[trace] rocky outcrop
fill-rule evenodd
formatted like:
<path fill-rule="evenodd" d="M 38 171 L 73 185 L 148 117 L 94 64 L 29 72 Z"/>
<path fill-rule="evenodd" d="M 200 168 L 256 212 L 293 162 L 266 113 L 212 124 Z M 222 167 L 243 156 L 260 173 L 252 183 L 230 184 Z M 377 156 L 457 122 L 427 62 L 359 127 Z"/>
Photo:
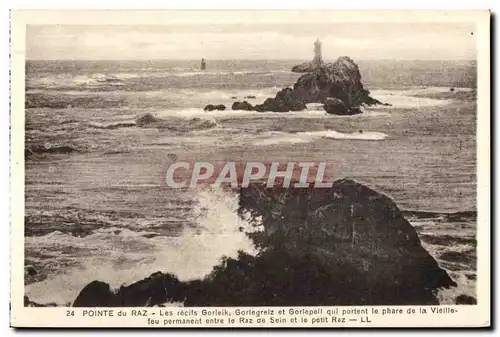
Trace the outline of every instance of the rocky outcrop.
<path fill-rule="evenodd" d="M 210 105 L 205 106 L 204 111 L 212 111 L 217 110 L 222 111 L 226 110 L 226 107 L 223 105 L 222 104 L 216 105 L 208 104 Z"/>
<path fill-rule="evenodd" d="M 347 107 L 343 101 L 339 99 L 331 97 L 328 97 L 325 101 L 323 107 L 326 112 L 330 114 L 344 115 L 349 113 L 349 111 Z"/>
<path fill-rule="evenodd" d="M 291 70 L 292 72 L 299 73 L 313 72 L 316 67 L 318 66 L 316 63 L 312 62 L 306 62 L 301 64 L 293 66 Z"/>
<path fill-rule="evenodd" d="M 460 295 L 458 295 L 455 300 L 455 304 L 460 305 L 476 305 L 477 303 L 477 302 L 476 298 L 473 297 L 468 295 L 462 294 Z"/>
<path fill-rule="evenodd" d="M 237 101 L 239 102 L 234 102 L 232 106 L 232 110 L 239 110 L 250 111 L 254 110 L 254 108 L 251 104 L 246 101 L 241 102 Z"/>
<path fill-rule="evenodd" d="M 185 306 L 256 306 L 279 305 L 287 306 L 328 305 L 381 305 L 438 304 L 434 291 L 439 288 L 457 285 L 422 246 L 416 232 L 391 199 L 351 180 L 338 180 L 329 188 L 268 188 L 263 184 L 253 184 L 240 190 L 239 213 L 249 215 L 251 223 L 264 229 L 249 235 L 257 247 L 263 248 L 255 257 L 240 251 L 238 258 L 224 258 L 205 279 L 181 282 L 172 274 L 156 273 L 143 280 L 112 293 L 107 285 L 95 281 L 82 290 L 74 305 L 99 306 L 139 306 L 158 305 L 168 301 L 183 302 Z"/>
<path fill-rule="evenodd" d="M 73 303 L 73 307 L 86 307 L 101 306 L 106 307 L 115 306 L 115 295 L 111 291 L 110 286 L 106 283 L 98 281 L 93 281 L 87 285 L 82 289 L 77 297 Z"/>
<path fill-rule="evenodd" d="M 278 112 L 298 111 L 306 109 L 306 104 L 311 103 L 320 103 L 324 104 L 328 97 L 341 101 L 345 108 L 337 104 L 333 107 L 332 105 L 324 109 L 331 114 L 340 114 L 344 115 L 361 113 L 360 106 L 367 105 L 383 104 L 383 103 L 369 96 L 369 91 L 364 89 L 361 80 L 361 75 L 358 67 L 354 61 L 348 57 L 341 57 L 332 63 L 315 63 L 313 62 L 295 66 L 292 71 L 305 73 L 297 79 L 297 81 L 292 88 L 285 88 L 279 91 L 275 97 L 266 99 L 263 103 L 254 107 L 254 110 L 261 112 L 269 111 Z"/>

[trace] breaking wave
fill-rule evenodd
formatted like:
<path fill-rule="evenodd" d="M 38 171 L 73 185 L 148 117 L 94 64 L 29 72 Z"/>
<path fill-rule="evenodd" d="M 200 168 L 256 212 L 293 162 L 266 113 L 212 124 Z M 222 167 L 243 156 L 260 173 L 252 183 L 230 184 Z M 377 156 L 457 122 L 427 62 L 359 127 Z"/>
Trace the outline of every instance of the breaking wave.
<path fill-rule="evenodd" d="M 389 135 L 379 132 L 361 131 L 350 133 L 344 133 L 333 130 L 324 130 L 322 131 L 300 132 L 296 133 L 276 132 L 269 132 L 259 137 L 254 141 L 254 145 L 260 146 L 264 146 L 281 144 L 308 143 L 323 138 L 327 139 L 350 140 L 379 141 L 386 139 Z"/>

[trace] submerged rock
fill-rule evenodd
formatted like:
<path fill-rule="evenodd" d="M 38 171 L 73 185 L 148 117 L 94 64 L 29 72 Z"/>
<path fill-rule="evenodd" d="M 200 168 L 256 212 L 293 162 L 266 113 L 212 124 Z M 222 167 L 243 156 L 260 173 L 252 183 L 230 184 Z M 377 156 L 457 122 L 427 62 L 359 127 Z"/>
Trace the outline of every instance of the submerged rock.
<path fill-rule="evenodd" d="M 323 305 L 383 305 L 438 304 L 434 291 L 439 288 L 457 285 L 422 246 L 415 230 L 404 217 L 394 202 L 387 197 L 351 180 L 338 180 L 329 188 L 268 188 L 263 184 L 253 184 L 240 190 L 239 213 L 249 215 L 251 223 L 264 229 L 249 235 L 257 247 L 263 248 L 255 257 L 240 251 L 237 258 L 223 258 L 208 276 L 200 280 L 181 282 L 172 274 L 156 273 L 145 279 L 129 286 L 123 287 L 110 299 L 109 286 L 96 281 L 83 288 L 74 305 L 103 306 L 109 305 L 130 306 L 158 305 L 168 301 L 181 301 L 186 306 L 255 306 L 278 305 L 290 306 Z"/>

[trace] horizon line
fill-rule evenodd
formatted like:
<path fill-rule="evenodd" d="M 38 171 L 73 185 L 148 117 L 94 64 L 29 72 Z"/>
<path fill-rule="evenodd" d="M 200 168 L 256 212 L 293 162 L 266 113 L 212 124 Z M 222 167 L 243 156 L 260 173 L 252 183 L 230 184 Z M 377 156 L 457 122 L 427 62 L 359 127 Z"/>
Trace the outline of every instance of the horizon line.
<path fill-rule="evenodd" d="M 190 59 L 164 59 L 160 58 L 148 59 L 47 59 L 25 58 L 25 61 L 94 61 L 92 62 L 101 61 L 142 61 L 140 62 L 149 61 L 194 61 L 199 62 L 202 58 Z M 466 62 L 477 61 L 477 59 L 403 59 L 382 58 L 376 59 L 364 59 L 358 58 L 354 59 L 353 57 L 347 56 L 354 60 L 361 61 L 429 61 L 447 61 Z M 216 59 L 204 58 L 205 60 L 220 61 L 288 61 L 307 62 L 311 62 L 311 60 L 301 59 L 264 59 L 241 59 L 237 58 L 231 59 L 224 59 L 226 58 Z M 337 59 L 326 59 L 323 63 L 327 63 L 335 61 Z M 344 57 L 343 55 L 338 57 Z"/>

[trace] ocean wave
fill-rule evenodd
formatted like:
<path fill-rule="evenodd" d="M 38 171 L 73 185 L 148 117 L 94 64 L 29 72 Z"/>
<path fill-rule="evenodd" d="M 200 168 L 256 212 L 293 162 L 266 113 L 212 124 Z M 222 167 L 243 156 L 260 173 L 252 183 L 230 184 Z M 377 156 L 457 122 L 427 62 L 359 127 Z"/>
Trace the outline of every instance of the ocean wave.
<path fill-rule="evenodd" d="M 138 126 L 136 121 L 118 121 L 116 122 L 110 122 L 106 123 L 96 122 L 90 122 L 86 123 L 87 128 L 88 127 L 100 129 L 115 129 L 122 128 Z"/>
<path fill-rule="evenodd" d="M 392 106 L 374 106 L 364 109 L 392 109 L 396 108 L 413 109 L 436 106 L 442 106 L 452 103 L 451 99 L 441 99 L 429 97 L 425 97 L 424 94 L 429 93 L 439 93 L 444 92 L 445 89 L 449 92 L 449 88 L 422 88 L 424 89 L 394 90 L 371 90 L 371 96 L 382 102 L 390 104 Z M 470 88 L 463 88 L 464 92 Z"/>

